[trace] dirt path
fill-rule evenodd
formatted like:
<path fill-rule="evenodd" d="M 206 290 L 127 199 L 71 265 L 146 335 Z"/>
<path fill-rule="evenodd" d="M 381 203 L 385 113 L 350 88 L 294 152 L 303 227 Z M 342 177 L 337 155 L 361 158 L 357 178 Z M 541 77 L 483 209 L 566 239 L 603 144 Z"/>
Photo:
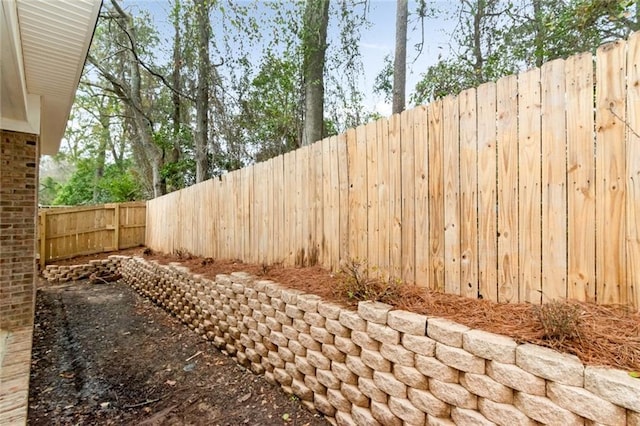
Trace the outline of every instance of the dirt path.
<path fill-rule="evenodd" d="M 29 401 L 29 425 L 97 424 L 202 425 L 327 425 L 326 421 L 310 413 L 296 400 L 245 369 L 163 311 L 122 284 L 93 285 L 83 282 L 70 285 L 45 288 L 38 290 Z"/>

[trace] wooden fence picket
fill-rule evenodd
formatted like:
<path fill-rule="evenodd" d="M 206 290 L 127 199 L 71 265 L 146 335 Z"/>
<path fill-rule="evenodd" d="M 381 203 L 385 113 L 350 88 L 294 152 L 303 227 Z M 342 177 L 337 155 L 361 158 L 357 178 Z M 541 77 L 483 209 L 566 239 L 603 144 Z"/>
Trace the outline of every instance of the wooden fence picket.
<path fill-rule="evenodd" d="M 459 95 L 460 135 L 460 230 L 460 294 L 467 297 L 477 297 L 478 291 L 478 211 L 477 207 L 478 199 L 477 195 L 478 181 L 477 123 L 476 106 L 476 89 L 468 89 Z"/>
<path fill-rule="evenodd" d="M 626 69 L 627 75 L 626 101 L 627 105 L 626 141 L 627 175 L 626 217 L 627 247 L 627 263 L 628 303 L 640 310 L 640 32 L 636 32 L 629 37 L 628 44 Z"/>
<path fill-rule="evenodd" d="M 498 80 L 496 87 L 496 137 L 497 159 L 497 209 L 498 271 L 497 275 L 498 283 L 498 302 L 519 302 L 518 267 L 519 263 L 518 202 L 519 177 L 518 156 L 518 93 L 517 76 L 511 75 Z"/>
<path fill-rule="evenodd" d="M 626 73 L 625 42 L 617 41 L 602 46 L 597 50 L 596 59 L 596 258 L 599 266 L 596 270 L 597 287 L 596 292 L 598 301 L 602 303 L 627 303 L 626 281 L 626 270 L 625 193 L 626 185 L 625 132 L 626 106 L 625 108 Z"/>
<path fill-rule="evenodd" d="M 479 224 L 478 229 L 479 277 L 479 296 L 488 300 L 497 301 L 497 223 L 496 175 L 497 171 L 496 128 L 495 120 L 496 108 L 496 88 L 495 83 L 485 83 L 477 88 L 477 97 L 483 101 L 477 104 L 478 160 L 478 198 Z"/>
<path fill-rule="evenodd" d="M 318 264 L 336 271 L 347 259 L 365 260 L 383 278 L 392 277 L 440 291 L 496 301 L 538 303 L 565 298 L 602 303 L 640 304 L 640 32 L 600 47 L 595 56 L 587 53 L 549 62 L 543 66 L 498 80 L 358 127 L 272 159 L 148 202 L 146 244 L 159 251 L 185 250 L 201 255 L 289 265 Z M 49 257 L 67 250 L 89 250 L 87 244 L 65 233 L 68 226 L 97 226 L 112 219 L 97 213 L 72 225 L 53 217 L 41 226 L 46 234 L 59 232 L 59 245 L 50 249 Z M 128 220 L 123 209 L 115 222 Z"/>
<path fill-rule="evenodd" d="M 574 300 L 595 302 L 595 264 L 595 233 L 584 231 L 590 229 L 595 229 L 595 157 L 593 99 L 593 67 L 592 56 L 589 52 L 567 58 L 565 66 L 567 98 L 567 235 L 568 282 L 567 296 Z"/>
<path fill-rule="evenodd" d="M 443 159 L 442 163 L 443 187 L 443 199 L 444 261 L 444 288 L 446 293 L 459 295 L 461 291 L 460 262 L 460 253 L 461 249 L 460 240 L 460 169 L 459 106 L 457 97 L 449 96 L 443 99 Z"/>

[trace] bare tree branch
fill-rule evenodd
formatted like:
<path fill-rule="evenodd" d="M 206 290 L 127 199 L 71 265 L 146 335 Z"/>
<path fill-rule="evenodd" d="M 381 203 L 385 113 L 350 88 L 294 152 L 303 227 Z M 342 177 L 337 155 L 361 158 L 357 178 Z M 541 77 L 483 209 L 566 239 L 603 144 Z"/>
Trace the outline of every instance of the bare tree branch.
<path fill-rule="evenodd" d="M 153 123 L 146 113 L 137 105 L 133 101 L 129 95 L 129 89 L 125 83 L 121 81 L 115 76 L 107 70 L 89 53 L 87 56 L 87 61 L 97 68 L 100 73 L 114 86 L 114 92 L 125 102 L 141 114 L 150 125 Z"/>
<path fill-rule="evenodd" d="M 164 85 L 173 92 L 195 103 L 195 98 L 178 90 L 161 74 L 151 69 L 140 57 L 134 42 L 126 27 L 121 24 L 117 19 L 116 22 L 125 34 L 129 40 L 129 48 L 140 65 L 153 76 L 161 80 Z M 111 2 L 122 17 L 126 17 L 127 13 L 118 5 L 116 0 L 112 0 Z"/>

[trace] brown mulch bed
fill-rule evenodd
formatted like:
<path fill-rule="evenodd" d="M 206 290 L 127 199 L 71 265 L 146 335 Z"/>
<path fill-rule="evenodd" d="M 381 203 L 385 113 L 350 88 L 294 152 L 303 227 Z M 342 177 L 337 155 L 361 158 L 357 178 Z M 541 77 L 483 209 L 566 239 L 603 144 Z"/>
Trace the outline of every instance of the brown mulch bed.
<path fill-rule="evenodd" d="M 640 371 L 640 313 L 621 306 L 609 306 L 578 302 L 550 303 L 543 308 L 525 303 L 498 303 L 433 292 L 427 289 L 410 285 L 398 285 L 395 296 L 381 299 L 397 308 L 429 315 L 447 318 L 470 327 L 509 336 L 520 342 L 528 342 L 576 355 L 584 364 L 608 366 L 631 371 Z M 316 294 L 346 306 L 355 306 L 355 301 L 339 291 L 344 288 L 345 275 L 331 273 L 319 267 L 284 267 L 280 265 L 268 266 L 244 263 L 236 260 L 205 259 L 188 255 L 180 256 L 145 252 L 143 247 L 122 251 L 117 254 L 136 255 L 165 264 L 171 262 L 180 262 L 194 273 L 213 279 L 216 274 L 227 274 L 238 271 L 243 271 L 262 278 L 272 280 L 285 286 Z M 72 259 L 57 264 L 76 264 L 87 263 L 89 259 L 104 258 L 113 253 L 104 254 Z"/>

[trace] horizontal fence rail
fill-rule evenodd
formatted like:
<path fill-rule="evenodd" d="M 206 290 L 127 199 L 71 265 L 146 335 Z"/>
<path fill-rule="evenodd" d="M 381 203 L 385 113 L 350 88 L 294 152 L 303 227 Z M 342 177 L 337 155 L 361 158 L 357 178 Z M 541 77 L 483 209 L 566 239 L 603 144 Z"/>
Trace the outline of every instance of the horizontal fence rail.
<path fill-rule="evenodd" d="M 146 216 L 146 205 L 143 201 L 130 203 L 108 204 L 68 208 L 54 208 L 40 209 L 39 214 L 38 241 L 40 266 L 43 267 L 48 263 L 77 256 L 111 251 L 144 245 Z"/>
<path fill-rule="evenodd" d="M 503 302 L 543 302 L 560 298 L 640 306 L 640 40 L 640 33 L 635 33 L 627 40 L 600 46 L 594 59 L 589 53 L 547 63 L 540 68 L 507 77 L 366 125 L 266 161 L 147 202 L 147 246 L 170 253 L 180 250 L 215 258 L 237 258 L 245 261 L 294 265 L 318 264 L 334 270 L 344 259 L 364 259 L 384 274 L 448 293 Z"/>

